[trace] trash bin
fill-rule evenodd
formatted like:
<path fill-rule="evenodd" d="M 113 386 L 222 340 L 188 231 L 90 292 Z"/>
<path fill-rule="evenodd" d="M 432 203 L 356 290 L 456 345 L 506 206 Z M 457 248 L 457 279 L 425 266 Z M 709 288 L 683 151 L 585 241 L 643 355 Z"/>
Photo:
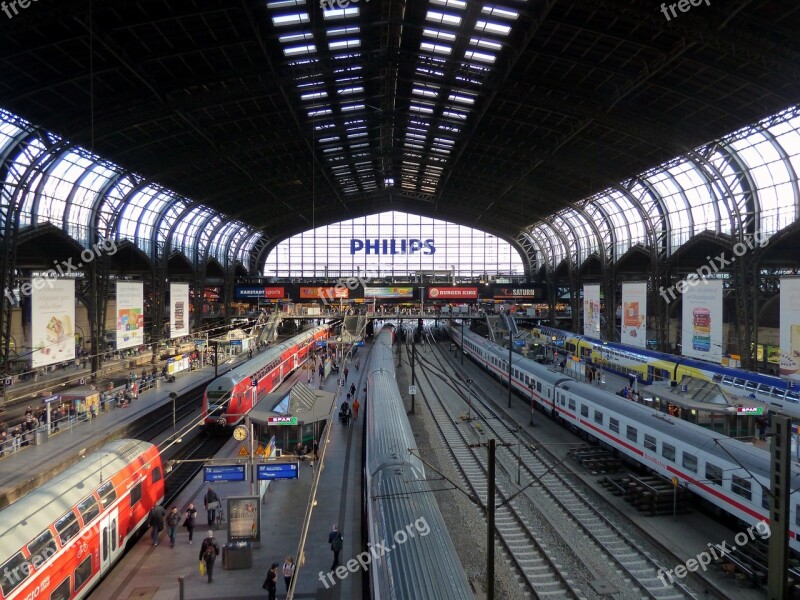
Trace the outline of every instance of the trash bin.
<path fill-rule="evenodd" d="M 41 445 L 47 441 L 48 437 L 48 431 L 44 428 L 37 428 L 33 433 L 33 438 L 32 443 L 35 445 Z"/>
<path fill-rule="evenodd" d="M 248 541 L 223 545 L 222 552 L 223 569 L 228 570 L 234 570 L 252 568 L 252 546 Z"/>

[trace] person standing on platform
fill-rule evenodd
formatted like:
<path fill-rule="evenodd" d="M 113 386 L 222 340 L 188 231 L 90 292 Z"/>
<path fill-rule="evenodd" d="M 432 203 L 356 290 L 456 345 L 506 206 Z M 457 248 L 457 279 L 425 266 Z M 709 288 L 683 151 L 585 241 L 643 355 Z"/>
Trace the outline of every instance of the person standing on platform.
<path fill-rule="evenodd" d="M 189 536 L 189 544 L 192 545 L 193 535 L 193 531 L 195 526 L 197 513 L 193 503 L 190 503 L 186 511 L 185 516 L 184 526 L 187 528 Z"/>
<path fill-rule="evenodd" d="M 357 421 L 360 407 L 360 404 L 357 398 L 356 398 L 353 403 L 352 407 L 353 413 L 353 418 L 354 422 Z"/>
<path fill-rule="evenodd" d="M 344 377 L 344 382 L 346 382 L 348 377 L 349 371 L 349 370 L 346 366 L 343 371 Z"/>
<path fill-rule="evenodd" d="M 279 563 L 272 563 L 262 587 L 268 591 L 268 600 L 275 600 L 276 598 L 278 574 Z"/>
<path fill-rule="evenodd" d="M 208 526 L 213 528 L 217 509 L 219 505 L 219 499 L 217 495 L 210 486 L 209 486 L 204 498 L 204 506 L 207 511 Z"/>
<path fill-rule="evenodd" d="M 213 566 L 217 556 L 219 553 L 219 548 L 214 538 L 214 534 L 212 530 L 209 530 L 206 537 L 201 544 L 199 559 L 205 563 L 208 581 L 209 584 L 213 582 Z"/>
<path fill-rule="evenodd" d="M 334 556 L 332 565 L 330 570 L 333 571 L 339 566 L 339 554 L 343 547 L 343 535 L 338 531 L 338 526 L 334 523 L 332 530 L 329 534 L 328 542 L 330 545 Z"/>
<path fill-rule="evenodd" d="M 287 595 L 288 593 L 295 570 L 295 565 L 292 556 L 287 556 L 284 563 L 282 568 L 282 572 L 286 587 Z"/>
<path fill-rule="evenodd" d="M 315 460 L 318 460 L 318 455 L 319 445 L 318 441 L 315 440 L 313 443 L 313 451 Z"/>
<path fill-rule="evenodd" d="M 170 547 L 174 547 L 175 543 L 175 535 L 176 529 L 180 522 L 180 515 L 176 506 L 173 506 L 171 510 L 166 519 L 166 523 L 168 527 L 168 531 L 170 540 Z"/>
<path fill-rule="evenodd" d="M 152 545 L 157 547 L 159 533 L 164 527 L 164 522 L 165 510 L 161 505 L 156 505 L 151 510 L 149 515 L 148 522 L 151 528 L 151 533 Z"/>

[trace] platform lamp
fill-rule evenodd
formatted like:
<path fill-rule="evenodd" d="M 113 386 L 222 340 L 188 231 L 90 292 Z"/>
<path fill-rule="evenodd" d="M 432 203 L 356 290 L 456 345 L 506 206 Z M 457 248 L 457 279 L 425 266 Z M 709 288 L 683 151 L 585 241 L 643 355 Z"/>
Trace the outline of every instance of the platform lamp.
<path fill-rule="evenodd" d="M 533 418 L 534 414 L 534 389 L 535 385 L 533 381 L 528 384 L 530 391 L 530 420 L 529 425 L 533 426 L 534 424 Z"/>

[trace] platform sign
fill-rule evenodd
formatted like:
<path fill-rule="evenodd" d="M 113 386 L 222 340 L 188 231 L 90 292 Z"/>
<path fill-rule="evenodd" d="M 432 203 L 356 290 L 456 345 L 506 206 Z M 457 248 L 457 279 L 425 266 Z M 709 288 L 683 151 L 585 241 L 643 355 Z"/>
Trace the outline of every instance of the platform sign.
<path fill-rule="evenodd" d="M 299 462 L 288 462 L 286 463 L 277 463 L 261 464 L 257 465 L 257 480 L 295 479 L 299 478 Z"/>
<path fill-rule="evenodd" d="M 204 482 L 226 482 L 245 481 L 245 465 L 222 465 L 218 466 L 204 467 Z"/>
<path fill-rule="evenodd" d="M 268 425 L 283 425 L 296 426 L 298 423 L 298 418 L 295 416 L 276 416 L 274 417 L 268 417 L 267 421 Z"/>
<path fill-rule="evenodd" d="M 416 395 L 417 393 L 417 386 L 415 385 L 409 385 L 408 391 L 409 395 Z"/>
<path fill-rule="evenodd" d="M 737 415 L 752 416 L 759 416 L 763 415 L 764 407 L 746 407 L 738 406 L 737 409 Z"/>

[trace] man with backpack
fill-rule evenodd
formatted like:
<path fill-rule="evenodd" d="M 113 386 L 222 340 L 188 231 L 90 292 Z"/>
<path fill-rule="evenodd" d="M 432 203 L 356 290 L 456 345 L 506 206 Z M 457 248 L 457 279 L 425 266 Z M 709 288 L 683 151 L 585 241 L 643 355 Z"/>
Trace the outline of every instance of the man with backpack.
<path fill-rule="evenodd" d="M 164 527 L 165 510 L 161 505 L 156 505 L 150 511 L 148 520 L 148 524 L 151 528 L 151 537 L 153 546 L 157 546 L 159 533 Z"/>
<path fill-rule="evenodd" d="M 329 534 L 329 540 L 328 540 L 334 555 L 333 563 L 330 570 L 333 571 L 339 566 L 339 554 L 343 547 L 343 535 L 338 531 L 338 526 L 334 523 L 332 530 Z"/>
<path fill-rule="evenodd" d="M 216 558 L 219 553 L 219 548 L 214 537 L 214 532 L 209 530 L 206 537 L 201 544 L 199 560 L 205 563 L 205 566 L 209 584 L 213 582 L 213 566 Z"/>

